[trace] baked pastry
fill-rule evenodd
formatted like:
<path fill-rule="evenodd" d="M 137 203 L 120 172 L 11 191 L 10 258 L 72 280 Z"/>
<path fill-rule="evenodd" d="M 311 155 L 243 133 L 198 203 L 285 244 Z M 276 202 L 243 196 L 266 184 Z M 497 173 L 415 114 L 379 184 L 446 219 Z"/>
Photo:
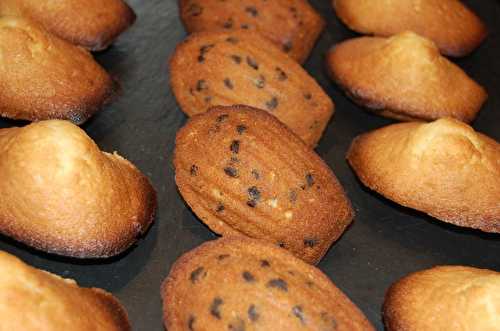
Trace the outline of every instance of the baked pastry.
<path fill-rule="evenodd" d="M 443 54 L 453 56 L 465 56 L 479 46 L 487 34 L 487 29 L 481 20 L 459 0 L 408 0 L 386 1 L 360 0 L 333 0 L 333 5 L 339 18 L 350 28 L 361 33 L 387 37 L 408 30 L 413 31 L 434 41 Z"/>
<path fill-rule="evenodd" d="M 113 256 L 125 250 L 135 242 L 138 236 L 144 233 L 152 222 L 156 205 L 155 192 L 148 180 L 137 168 L 116 153 L 110 154 L 101 152 L 92 140 L 81 129 L 67 121 L 52 120 L 32 124 L 22 128 L 0 129 L 0 178 L 4 178 L 0 183 L 0 232 L 37 249 L 57 254 L 82 258 L 92 258 Z"/>
<path fill-rule="evenodd" d="M 113 295 L 101 289 L 95 288 L 83 288 L 70 279 L 65 279 L 46 271 L 34 268 L 26 264 L 13 255 L 0 251 L 0 303 L 1 330 L 46 331 L 71 330 L 78 331 L 94 330 L 99 331 L 126 331 L 131 330 L 126 310 Z"/>
<path fill-rule="evenodd" d="M 391 125 L 357 137 L 351 145 L 347 158 L 352 167 L 365 185 L 397 203 L 426 213 L 440 220 L 460 226 L 474 228 L 487 232 L 500 232 L 500 144 L 488 137 L 475 131 L 467 125 L 452 119 L 441 119 L 431 123 L 410 123 Z"/>
<path fill-rule="evenodd" d="M 193 117 L 177 134 L 174 156 L 175 177 L 180 193 L 197 216 L 215 232 L 224 235 L 242 235 L 265 240 L 286 248 L 307 262 L 317 263 L 352 221 L 353 213 L 350 203 L 336 177 L 320 157 L 274 117 L 263 111 L 243 106 L 216 107 L 205 113 Z"/>
<path fill-rule="evenodd" d="M 333 102 L 316 82 L 299 64 L 284 54 L 273 44 L 254 31 L 239 30 L 233 31 L 204 32 L 193 34 L 178 46 L 170 62 L 171 87 L 182 110 L 189 116 L 204 112 L 211 106 L 243 104 L 266 110 L 285 124 L 309 145 L 316 145 L 333 113 Z"/>
<path fill-rule="evenodd" d="M 102 67 L 92 58 L 91 54 L 48 33 L 32 21 L 13 17 L 0 17 L 0 52 L 2 56 L 0 60 L 0 115 L 14 119 L 33 120 L 53 119 L 54 118 L 70 120 L 77 124 L 81 124 L 109 101 L 115 90 L 115 84 Z"/>
<path fill-rule="evenodd" d="M 491 270 L 460 266 L 441 266 L 410 274 L 391 286 L 386 296 L 383 310 L 385 323 L 388 331 L 413 331 L 424 330 L 428 331 L 447 330 L 467 330 L 498 331 L 500 324 L 500 273 Z"/>
<path fill-rule="evenodd" d="M 255 30 L 273 42 L 280 48 L 300 63 L 304 62 L 307 58 L 325 25 L 325 21 L 306 0 L 275 0 L 271 1 L 251 0 L 243 0 L 230 2 L 217 0 L 180 0 L 180 14 L 186 28 L 190 33 L 204 31 L 243 29 Z"/>
<path fill-rule="evenodd" d="M 132 9 L 123 0 L 60 0 L 56 1 L 48 0 L 1 0 L 0 5 L 0 16 L 8 15 L 25 17 L 38 23 L 51 33 L 69 42 L 83 47 L 93 51 L 98 51 L 106 48 L 125 30 L 134 22 L 136 17 Z"/>
<path fill-rule="evenodd" d="M 453 117 L 469 123 L 474 119 L 487 97 L 485 90 L 465 74 L 462 69 L 442 56 L 432 42 L 411 32 L 405 32 L 389 38 L 365 37 L 352 39 L 335 46 L 328 54 L 327 61 L 330 75 L 355 102 L 372 110 L 383 116 L 394 118 L 400 120 L 432 120 L 443 117 Z"/>
<path fill-rule="evenodd" d="M 226 238 L 206 243 L 182 256 L 174 265 L 162 287 L 162 292 L 165 326 L 169 331 L 196 330 L 212 331 L 219 330 L 303 331 L 308 330 L 364 331 L 375 330 L 360 310 L 320 270 L 305 263 L 284 250 L 267 243 L 247 238 Z"/>

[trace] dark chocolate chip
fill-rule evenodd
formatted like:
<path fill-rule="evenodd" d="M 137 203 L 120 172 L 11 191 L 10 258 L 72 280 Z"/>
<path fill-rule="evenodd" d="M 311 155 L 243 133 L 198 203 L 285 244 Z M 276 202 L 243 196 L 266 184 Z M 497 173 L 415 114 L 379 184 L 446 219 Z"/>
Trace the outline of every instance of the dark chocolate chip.
<path fill-rule="evenodd" d="M 265 87 L 266 81 L 264 76 L 262 75 L 261 75 L 255 79 L 254 83 L 257 88 L 261 89 Z"/>
<path fill-rule="evenodd" d="M 228 114 L 221 114 L 223 115 L 219 115 L 216 120 L 217 123 L 221 123 L 225 121 L 229 116 Z"/>
<path fill-rule="evenodd" d="M 267 287 L 270 288 L 275 288 L 285 292 L 289 291 L 288 290 L 288 286 L 287 282 L 280 278 L 270 280 L 267 284 Z"/>
<path fill-rule="evenodd" d="M 192 315 L 190 315 L 188 319 L 187 326 L 188 324 L 188 330 L 190 331 L 194 331 L 194 324 L 196 320 L 196 318 Z"/>
<path fill-rule="evenodd" d="M 216 208 L 216 212 L 218 213 L 222 213 L 225 209 L 225 206 L 221 203 L 219 203 Z"/>
<path fill-rule="evenodd" d="M 238 140 L 233 140 L 230 146 L 231 153 L 232 152 L 236 154 L 238 154 L 240 149 L 240 141 Z"/>
<path fill-rule="evenodd" d="M 321 312 L 320 316 L 323 321 L 330 324 L 331 328 L 331 329 L 328 330 L 336 330 L 338 326 L 338 324 L 336 320 L 332 317 L 330 318 L 326 312 Z"/>
<path fill-rule="evenodd" d="M 283 242 L 278 242 L 277 245 L 282 248 L 285 248 L 286 246 L 287 245 Z"/>
<path fill-rule="evenodd" d="M 254 168 L 251 172 L 251 173 L 256 180 L 259 180 L 260 178 L 260 173 L 255 169 Z"/>
<path fill-rule="evenodd" d="M 199 281 L 200 279 L 205 277 L 206 276 L 206 272 L 204 268 L 203 267 L 199 267 L 190 273 L 190 279 L 193 284 Z"/>
<path fill-rule="evenodd" d="M 247 56 L 246 59 L 247 64 L 252 68 L 255 70 L 258 70 L 259 68 L 259 66 L 255 59 L 251 58 L 252 57 Z"/>
<path fill-rule="evenodd" d="M 199 92 L 208 88 L 208 85 L 205 80 L 201 79 L 203 80 L 198 80 L 197 84 L 196 85 L 196 91 L 198 91 Z"/>
<path fill-rule="evenodd" d="M 267 260 L 261 260 L 260 262 L 261 267 L 265 268 L 270 267 L 270 262 Z"/>
<path fill-rule="evenodd" d="M 198 172 L 199 169 L 198 166 L 194 165 L 192 165 L 190 169 L 190 172 L 191 176 L 196 176 Z"/>
<path fill-rule="evenodd" d="M 313 175 L 311 173 L 307 173 L 305 179 L 306 177 L 306 182 L 308 187 L 312 187 L 314 184 L 315 183 Z"/>
<path fill-rule="evenodd" d="M 312 94 L 308 92 L 306 93 L 304 93 L 304 97 L 307 101 L 308 100 L 312 99 Z"/>
<path fill-rule="evenodd" d="M 246 12 L 250 15 L 254 17 L 258 16 L 258 9 L 257 11 L 256 7 L 252 6 L 247 6 L 245 9 Z"/>
<path fill-rule="evenodd" d="M 240 135 L 243 134 L 247 129 L 248 128 L 244 125 L 238 125 L 236 128 L 236 129 L 239 135 L 240 133 Z"/>
<path fill-rule="evenodd" d="M 301 322 L 303 324 L 305 324 L 305 320 L 302 306 L 297 305 L 292 308 L 292 312 L 294 316 L 298 318 Z"/>
<path fill-rule="evenodd" d="M 232 55 L 230 56 L 231 58 L 236 64 L 240 64 L 242 60 L 241 56 L 237 55 Z"/>
<path fill-rule="evenodd" d="M 257 187 L 255 186 L 253 186 L 249 188 L 248 191 L 249 200 L 247 201 L 247 205 L 253 208 L 256 207 L 256 206 L 260 200 L 261 196 L 261 194 Z"/>
<path fill-rule="evenodd" d="M 295 7 L 290 7 L 289 9 L 292 13 L 296 13 L 297 12 L 297 8 Z"/>
<path fill-rule="evenodd" d="M 297 199 L 297 192 L 293 190 L 291 190 L 289 194 L 289 200 L 291 203 L 295 203 Z"/>
<path fill-rule="evenodd" d="M 277 74 L 277 78 L 279 81 L 283 81 L 287 80 L 288 76 L 287 75 L 281 68 L 277 67 L 276 66 L 275 70 Z"/>
<path fill-rule="evenodd" d="M 231 156 L 230 162 L 232 163 L 230 164 L 238 163 L 240 161 L 237 157 L 233 156 Z"/>
<path fill-rule="evenodd" d="M 230 255 L 228 254 L 222 254 L 217 256 L 217 260 L 221 261 L 230 257 Z"/>
<path fill-rule="evenodd" d="M 242 274 L 243 279 L 247 282 L 251 283 L 255 282 L 255 277 L 249 272 L 248 271 L 244 271 Z"/>
<path fill-rule="evenodd" d="M 210 307 L 210 311 L 211 315 L 217 318 L 217 319 L 221 319 L 221 313 L 220 309 L 221 305 L 223 305 L 224 302 L 223 301 L 220 297 L 215 297 L 212 302 Z"/>
<path fill-rule="evenodd" d="M 287 53 L 290 52 L 293 46 L 292 42 L 289 40 L 284 43 L 282 47 L 283 51 Z"/>
<path fill-rule="evenodd" d="M 240 28 L 241 26 L 241 29 L 243 29 L 247 30 L 251 27 L 247 24 L 241 24 Z"/>
<path fill-rule="evenodd" d="M 248 318 L 253 322 L 257 321 L 259 318 L 259 313 L 258 313 L 255 305 L 253 304 L 249 306 L 248 311 Z"/>
<path fill-rule="evenodd" d="M 270 100 L 265 103 L 265 105 L 268 110 L 272 110 L 276 109 L 279 103 L 277 98 L 276 97 L 272 97 Z"/>
<path fill-rule="evenodd" d="M 315 247 L 318 243 L 318 240 L 313 238 L 307 238 L 305 239 L 304 240 L 304 246 L 307 247 L 311 248 Z"/>
<path fill-rule="evenodd" d="M 224 80 L 224 84 L 227 88 L 232 90 L 234 88 L 234 84 L 232 82 L 229 78 L 225 78 Z"/>
<path fill-rule="evenodd" d="M 201 55 L 205 55 L 209 51 L 216 45 L 214 44 L 208 44 L 206 45 L 202 45 L 200 48 L 200 53 Z"/>
<path fill-rule="evenodd" d="M 188 15 L 196 17 L 197 16 L 201 15 L 203 11 L 203 8 L 199 5 L 195 3 L 194 3 L 188 8 L 187 13 L 188 11 Z"/>
<path fill-rule="evenodd" d="M 225 174 L 229 176 L 230 177 L 234 178 L 238 178 L 239 176 L 238 170 L 232 167 L 225 167 L 224 170 Z"/>
<path fill-rule="evenodd" d="M 306 285 L 311 288 L 314 287 L 314 283 L 312 281 L 308 280 L 307 282 L 306 280 Z"/>
<path fill-rule="evenodd" d="M 223 23 L 223 27 L 226 29 L 230 29 L 232 28 L 234 23 L 232 18 L 229 19 Z"/>
<path fill-rule="evenodd" d="M 238 43 L 239 40 L 237 38 L 233 37 L 229 37 L 225 40 L 228 42 L 232 44 L 234 44 Z"/>

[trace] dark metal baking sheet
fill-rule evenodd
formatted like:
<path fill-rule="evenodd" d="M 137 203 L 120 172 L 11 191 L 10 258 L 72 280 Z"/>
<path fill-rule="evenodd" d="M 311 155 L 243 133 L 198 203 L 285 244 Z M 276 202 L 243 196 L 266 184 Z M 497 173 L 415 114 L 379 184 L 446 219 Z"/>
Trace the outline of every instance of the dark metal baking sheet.
<path fill-rule="evenodd" d="M 63 276 L 76 279 L 81 285 L 105 288 L 118 296 L 128 310 L 134 330 L 163 330 L 159 287 L 176 258 L 186 251 L 215 236 L 188 210 L 176 190 L 171 162 L 176 130 L 187 120 L 179 109 L 169 88 L 167 61 L 176 44 L 184 38 L 185 32 L 178 17 L 177 0 L 129 0 L 138 15 L 137 23 L 110 49 L 97 55 L 97 59 L 121 82 L 123 91 L 120 98 L 82 126 L 102 149 L 108 151 L 116 150 L 133 162 L 150 177 L 158 193 L 159 209 L 155 222 L 148 234 L 132 249 L 118 257 L 101 261 L 68 259 L 38 252 L 0 236 L 0 249 L 11 252 L 31 264 Z M 336 113 L 317 149 L 319 153 L 333 169 L 349 194 L 357 213 L 354 223 L 331 249 L 319 266 L 359 306 L 378 329 L 382 330 L 380 310 L 385 291 L 390 284 L 407 273 L 441 264 L 461 264 L 500 270 L 500 236 L 488 234 L 444 224 L 411 210 L 400 207 L 363 188 L 345 162 L 344 155 L 353 137 L 364 132 L 393 122 L 373 115 L 352 104 L 328 78 L 324 70 L 324 54 L 331 45 L 356 35 L 345 27 L 336 19 L 329 0 L 310 1 L 326 18 L 328 25 L 305 67 L 320 83 L 336 103 Z M 484 44 L 471 55 L 455 61 L 488 90 L 490 97 L 474 124 L 475 128 L 500 141 L 500 4 L 497 0 L 464 1 L 480 15 L 489 27 L 490 33 Z M 0 119 L 1 128 L 25 123 Z"/>

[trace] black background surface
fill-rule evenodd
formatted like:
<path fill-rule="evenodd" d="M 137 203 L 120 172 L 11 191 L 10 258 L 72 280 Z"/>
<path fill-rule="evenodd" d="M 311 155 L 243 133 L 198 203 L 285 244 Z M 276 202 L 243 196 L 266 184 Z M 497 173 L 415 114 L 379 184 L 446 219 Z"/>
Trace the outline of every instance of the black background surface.
<path fill-rule="evenodd" d="M 78 281 L 83 286 L 101 287 L 115 294 L 127 308 L 134 330 L 163 330 L 161 308 L 160 285 L 173 262 L 184 252 L 215 236 L 187 209 L 176 189 L 172 164 L 172 156 L 176 131 L 185 123 L 186 118 L 177 105 L 169 88 L 167 59 L 186 34 L 178 16 L 177 0 L 129 0 L 138 15 L 137 23 L 108 50 L 96 55 L 97 60 L 122 83 L 123 95 L 82 126 L 104 151 L 116 151 L 137 165 L 152 181 L 158 193 L 159 207 L 154 225 L 143 239 L 132 249 L 118 257 L 102 261 L 77 260 L 54 256 L 35 251 L 4 237 L 0 237 L 0 249 L 13 253 L 32 265 Z M 328 24 L 305 67 L 319 82 L 336 103 L 336 113 L 316 150 L 332 168 L 351 198 L 357 214 L 354 223 L 331 249 L 319 266 L 363 311 L 379 330 L 383 330 L 380 312 L 384 294 L 390 284 L 410 272 L 441 264 L 461 264 L 500 270 L 500 236 L 448 225 L 414 211 L 403 208 L 363 188 L 344 159 L 349 144 L 356 135 L 394 122 L 371 114 L 350 102 L 328 78 L 324 68 L 324 55 L 331 45 L 357 35 L 348 30 L 335 16 L 329 0 L 310 1 L 324 16 Z M 500 87 L 500 3 L 495 0 L 464 1 L 483 18 L 491 32 L 481 47 L 470 56 L 456 61 L 464 70 L 488 90 L 490 97 L 474 124 L 475 128 L 500 141 L 500 95 L 497 91 Z M 0 119 L 0 127 L 9 127 L 26 123 Z"/>

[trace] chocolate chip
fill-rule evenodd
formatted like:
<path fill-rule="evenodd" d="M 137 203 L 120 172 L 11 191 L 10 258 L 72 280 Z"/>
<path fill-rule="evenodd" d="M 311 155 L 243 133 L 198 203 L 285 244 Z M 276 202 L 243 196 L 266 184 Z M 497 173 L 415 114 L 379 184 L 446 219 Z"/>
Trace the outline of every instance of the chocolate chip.
<path fill-rule="evenodd" d="M 314 178 L 312 174 L 308 173 L 305 178 L 306 178 L 306 182 L 308 187 L 312 187 L 313 186 L 315 181 L 314 182 Z"/>
<path fill-rule="evenodd" d="M 233 156 L 231 156 L 230 161 L 231 164 L 238 163 L 239 161 L 239 159 L 237 157 Z"/>
<path fill-rule="evenodd" d="M 232 82 L 229 78 L 225 78 L 224 80 L 224 84 L 227 88 L 232 90 L 234 87 L 234 86 Z"/>
<path fill-rule="evenodd" d="M 260 200 L 261 196 L 261 194 L 257 187 L 255 186 L 253 186 L 249 188 L 248 191 L 249 200 L 247 201 L 247 205 L 253 208 L 256 207 L 256 206 Z"/>
<path fill-rule="evenodd" d="M 194 324 L 196 320 L 196 318 L 192 315 L 190 315 L 188 319 L 187 326 L 188 324 L 188 330 L 190 331 L 194 331 Z"/>
<path fill-rule="evenodd" d="M 240 135 L 243 134 L 247 129 L 248 128 L 244 125 L 238 125 L 236 128 L 236 129 L 239 135 L 240 133 Z"/>
<path fill-rule="evenodd" d="M 304 97 L 307 101 L 308 100 L 312 99 L 312 94 L 310 93 L 304 93 Z"/>
<path fill-rule="evenodd" d="M 225 210 L 225 206 L 221 203 L 219 203 L 216 208 L 216 212 L 219 213 L 223 212 Z"/>
<path fill-rule="evenodd" d="M 191 272 L 190 277 L 191 282 L 194 284 L 200 280 L 200 279 L 205 277 L 206 275 L 205 269 L 202 267 L 198 267 L 198 268 Z"/>
<path fill-rule="evenodd" d="M 201 15 L 203 11 L 203 8 L 199 5 L 195 3 L 194 3 L 187 9 L 188 15 L 195 17 Z"/>
<path fill-rule="evenodd" d="M 229 37 L 225 40 L 228 42 L 232 44 L 237 44 L 239 40 L 237 38 L 233 37 Z"/>
<path fill-rule="evenodd" d="M 254 168 L 251 172 L 251 173 L 256 180 L 259 180 L 260 178 L 260 173 L 255 169 Z"/>
<path fill-rule="evenodd" d="M 277 108 L 278 104 L 278 99 L 276 97 L 272 97 L 270 100 L 265 103 L 266 108 L 269 110 L 273 110 Z"/>
<path fill-rule="evenodd" d="M 223 23 L 223 28 L 227 29 L 231 29 L 232 28 L 234 23 L 232 18 L 229 19 Z"/>
<path fill-rule="evenodd" d="M 251 283 L 255 282 L 255 277 L 249 272 L 248 271 L 244 271 L 242 274 L 243 279 L 247 282 Z"/>
<path fill-rule="evenodd" d="M 218 261 L 221 261 L 230 257 L 230 255 L 228 254 L 220 254 L 222 255 L 218 255 L 217 258 Z"/>
<path fill-rule="evenodd" d="M 287 245 L 283 242 L 278 242 L 277 245 L 281 248 L 285 248 L 286 246 Z"/>
<path fill-rule="evenodd" d="M 201 79 L 203 80 L 198 80 L 196 86 L 196 91 L 198 91 L 199 92 L 208 88 L 208 86 L 205 80 Z"/>
<path fill-rule="evenodd" d="M 234 178 L 238 178 L 239 176 L 238 170 L 232 167 L 225 167 L 224 170 L 225 174 L 229 176 L 230 177 Z"/>
<path fill-rule="evenodd" d="M 211 315 L 217 318 L 217 319 L 221 319 L 221 315 L 220 306 L 224 303 L 222 299 L 218 297 L 215 297 L 212 302 L 210 307 L 210 311 Z"/>
<path fill-rule="evenodd" d="M 287 53 L 290 52 L 293 46 L 292 42 L 289 40 L 284 43 L 282 47 L 283 51 Z"/>
<path fill-rule="evenodd" d="M 314 287 L 314 283 L 312 281 L 308 280 L 307 282 L 306 280 L 306 285 L 311 288 Z"/>
<path fill-rule="evenodd" d="M 241 24 L 240 28 L 241 26 L 241 29 L 243 29 L 247 30 L 251 27 L 247 24 Z"/>
<path fill-rule="evenodd" d="M 247 6 L 245 9 L 245 11 L 249 14 L 254 17 L 258 16 L 258 10 L 253 6 Z"/>
<path fill-rule="evenodd" d="M 198 57 L 198 62 L 203 63 L 205 59 L 205 57 L 204 57 L 206 53 L 216 45 L 213 44 L 207 44 L 209 45 L 204 45 L 200 47 L 199 53 L 200 53 Z"/>
<path fill-rule="evenodd" d="M 219 115 L 216 120 L 217 123 L 221 123 L 225 121 L 229 116 L 228 114 L 221 114 L 223 115 Z"/>
<path fill-rule="evenodd" d="M 212 98 L 211 96 L 205 96 L 204 99 L 205 103 L 207 103 L 211 102 Z"/>
<path fill-rule="evenodd" d="M 312 248 L 318 244 L 318 240 L 313 238 L 308 238 L 310 239 L 304 239 L 304 246 L 307 247 Z"/>
<path fill-rule="evenodd" d="M 240 64 L 242 60 L 241 56 L 236 55 L 232 55 L 230 56 L 233 61 L 237 64 Z"/>
<path fill-rule="evenodd" d="M 231 153 L 232 152 L 236 154 L 238 154 L 240 149 L 240 141 L 238 140 L 233 140 L 230 146 Z"/>
<path fill-rule="evenodd" d="M 303 312 L 303 308 L 300 306 L 295 306 L 292 308 L 292 312 L 294 316 L 298 318 L 301 322 L 303 324 L 305 324 L 304 314 Z"/>
<path fill-rule="evenodd" d="M 191 176 L 196 176 L 198 172 L 199 169 L 198 166 L 194 165 L 192 165 L 190 169 L 190 172 Z"/>
<path fill-rule="evenodd" d="M 232 322 L 229 324 L 228 325 L 228 330 L 231 331 L 245 331 L 245 323 L 241 318 L 237 318 L 236 321 Z"/>
<path fill-rule="evenodd" d="M 275 70 L 277 74 L 277 78 L 279 81 L 283 81 L 287 80 L 288 76 L 287 75 L 281 68 L 277 67 L 276 66 Z"/>
<path fill-rule="evenodd" d="M 273 279 L 268 282 L 267 285 L 268 288 L 275 288 L 285 292 L 289 291 L 288 290 L 288 286 L 287 282 L 280 278 L 276 278 L 278 279 Z"/>
<path fill-rule="evenodd" d="M 265 268 L 270 267 L 270 262 L 267 260 L 261 260 L 260 262 L 261 267 Z"/>
<path fill-rule="evenodd" d="M 253 304 L 249 306 L 248 311 L 248 318 L 253 322 L 257 321 L 259 318 L 259 313 L 258 313 L 256 308 L 254 304 Z"/>
<path fill-rule="evenodd" d="M 247 55 L 246 60 L 247 64 L 252 68 L 255 70 L 258 70 L 259 68 L 259 66 L 257 62 L 252 58 L 248 56 Z"/>
<path fill-rule="evenodd" d="M 289 193 L 289 200 L 291 203 L 295 203 L 297 199 L 297 192 L 293 190 L 292 189 Z"/>
<path fill-rule="evenodd" d="M 336 330 L 338 326 L 338 324 L 336 320 L 332 317 L 330 318 L 326 312 L 321 312 L 320 316 L 323 321 L 330 324 L 332 329 L 330 330 Z"/>

